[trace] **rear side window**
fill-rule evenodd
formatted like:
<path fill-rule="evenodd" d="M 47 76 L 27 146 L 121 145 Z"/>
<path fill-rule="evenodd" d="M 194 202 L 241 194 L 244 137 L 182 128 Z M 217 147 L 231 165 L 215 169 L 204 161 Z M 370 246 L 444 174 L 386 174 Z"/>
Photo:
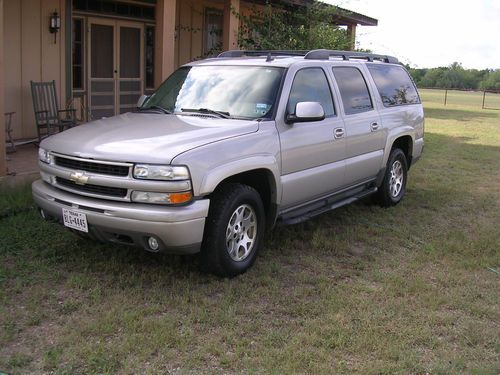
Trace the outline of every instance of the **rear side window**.
<path fill-rule="evenodd" d="M 370 72 L 374 80 L 383 102 L 384 106 L 389 107 L 394 106 L 420 103 L 420 101 L 416 88 L 408 74 L 402 67 L 396 66 L 377 64 L 369 65 L 367 64 Z"/>
<path fill-rule="evenodd" d="M 309 101 L 321 103 L 326 117 L 333 116 L 334 114 L 334 109 L 331 91 L 324 71 L 320 68 L 305 68 L 297 72 L 294 78 L 287 107 L 288 114 L 294 114 L 296 105 L 299 102 Z"/>
<path fill-rule="evenodd" d="M 373 106 L 366 82 L 359 69 L 348 67 L 334 67 L 333 72 L 339 88 L 344 108 L 345 114 L 349 115 L 372 110 Z"/>

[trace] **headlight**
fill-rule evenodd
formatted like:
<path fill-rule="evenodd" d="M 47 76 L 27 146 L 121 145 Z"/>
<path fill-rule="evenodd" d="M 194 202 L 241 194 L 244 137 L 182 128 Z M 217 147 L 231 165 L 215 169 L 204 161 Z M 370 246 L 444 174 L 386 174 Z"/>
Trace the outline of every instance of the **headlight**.
<path fill-rule="evenodd" d="M 139 191 L 133 191 L 131 195 L 131 201 L 141 203 L 166 204 L 179 204 L 186 203 L 190 201 L 192 197 L 192 192 L 170 193 L 144 192 Z"/>
<path fill-rule="evenodd" d="M 45 163 L 50 164 L 52 160 L 52 158 L 50 152 L 44 149 L 40 148 L 39 148 L 38 152 L 39 160 Z"/>
<path fill-rule="evenodd" d="M 181 166 L 171 166 L 155 165 L 139 164 L 134 166 L 133 174 L 134 178 L 142 179 L 161 180 L 184 180 L 189 179 L 190 176 L 187 167 Z"/>

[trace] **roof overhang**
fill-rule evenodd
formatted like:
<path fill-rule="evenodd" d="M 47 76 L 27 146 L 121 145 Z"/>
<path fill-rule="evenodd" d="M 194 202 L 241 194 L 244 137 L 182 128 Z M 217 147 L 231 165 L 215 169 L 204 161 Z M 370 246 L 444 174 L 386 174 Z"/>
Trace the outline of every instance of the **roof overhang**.
<path fill-rule="evenodd" d="M 339 25 L 343 26 L 344 25 L 348 25 L 355 24 L 363 26 L 378 26 L 378 20 L 359 13 L 354 12 L 343 8 L 337 7 L 339 12 L 338 16 L 334 17 L 334 22 Z"/>
<path fill-rule="evenodd" d="M 378 26 L 378 20 L 356 12 L 329 4 L 321 1 L 325 6 L 329 6 L 334 7 L 338 10 L 338 14 L 333 18 L 332 22 L 340 26 L 356 25 L 367 26 Z M 275 3 L 283 5 L 294 6 L 299 7 L 311 5 L 315 0 L 276 0 L 269 3 Z M 269 2 L 265 0 L 245 0 L 245 2 L 250 3 L 265 4 Z"/>

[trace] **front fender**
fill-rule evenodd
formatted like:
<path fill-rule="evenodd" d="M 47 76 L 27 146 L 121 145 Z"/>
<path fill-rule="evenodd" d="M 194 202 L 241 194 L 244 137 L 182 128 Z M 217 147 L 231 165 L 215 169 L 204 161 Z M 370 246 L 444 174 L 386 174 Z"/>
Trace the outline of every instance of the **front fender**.
<path fill-rule="evenodd" d="M 194 195 L 198 197 L 208 195 L 214 191 L 221 181 L 238 174 L 254 170 L 264 170 L 271 173 L 274 187 L 273 203 L 280 203 L 282 192 L 280 180 L 280 147 L 278 135 L 273 122 L 259 124 L 259 132 L 257 132 L 212 143 L 186 152 L 175 157 L 172 164 L 187 165 L 190 170 Z"/>
<path fill-rule="evenodd" d="M 212 193 L 216 188 L 220 182 L 230 177 L 241 173 L 259 169 L 260 170 L 264 169 L 272 173 L 274 182 L 275 194 L 273 194 L 274 199 L 273 203 L 278 203 L 278 201 L 281 197 L 281 184 L 280 184 L 278 163 L 276 159 L 273 155 L 267 155 L 257 155 L 235 160 L 216 167 L 205 173 L 200 183 L 198 194 L 201 195 L 206 195 Z"/>

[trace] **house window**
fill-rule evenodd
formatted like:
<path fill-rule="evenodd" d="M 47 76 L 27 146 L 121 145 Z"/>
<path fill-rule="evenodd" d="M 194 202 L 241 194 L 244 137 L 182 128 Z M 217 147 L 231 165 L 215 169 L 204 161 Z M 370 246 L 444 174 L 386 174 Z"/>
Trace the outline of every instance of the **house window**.
<path fill-rule="evenodd" d="M 155 30 L 154 26 L 146 26 L 145 29 L 145 85 L 146 89 L 154 88 L 154 52 L 155 34 Z"/>
<path fill-rule="evenodd" d="M 205 12 L 204 40 L 204 56 L 210 56 L 217 55 L 222 49 L 223 41 L 222 37 L 223 25 L 223 11 L 218 9 L 206 9 Z"/>
<path fill-rule="evenodd" d="M 131 18 L 139 18 L 147 20 L 154 20 L 155 18 L 154 14 L 155 10 L 154 4 L 146 4 L 142 5 L 136 0 L 136 4 L 128 4 L 133 2 L 132 1 L 122 2 L 103 0 L 73 0 L 72 3 L 74 11 L 94 13 L 99 13 L 99 15 L 104 15 L 117 16 Z M 155 3 L 152 1 L 147 1 L 150 3 Z"/>
<path fill-rule="evenodd" d="M 73 18 L 72 33 L 72 84 L 73 90 L 84 90 L 84 24 L 83 19 L 79 18 Z"/>

